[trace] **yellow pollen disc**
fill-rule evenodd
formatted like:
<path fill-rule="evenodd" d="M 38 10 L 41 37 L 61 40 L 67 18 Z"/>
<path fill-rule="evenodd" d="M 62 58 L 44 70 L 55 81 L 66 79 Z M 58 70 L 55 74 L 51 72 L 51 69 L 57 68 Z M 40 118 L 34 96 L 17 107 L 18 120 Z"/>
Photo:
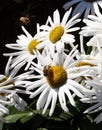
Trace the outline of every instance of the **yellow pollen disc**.
<path fill-rule="evenodd" d="M 61 86 L 66 83 L 67 77 L 67 73 L 63 67 L 61 66 L 51 66 L 53 67 L 49 67 L 47 71 L 46 69 L 47 73 L 46 77 L 47 81 L 52 88 L 56 88 Z"/>
<path fill-rule="evenodd" d="M 78 62 L 76 66 L 78 67 L 82 66 L 86 66 L 87 65 L 93 67 L 91 66 L 95 66 L 95 65 L 87 62 L 81 61 L 79 62 Z"/>
<path fill-rule="evenodd" d="M 0 83 L 1 83 L 5 82 L 8 78 L 9 77 L 4 77 L 1 81 L 0 79 Z M 4 85 L 8 85 L 13 84 L 14 86 L 14 82 L 12 81 L 11 81 L 8 83 Z M 6 94 L 4 93 L 0 93 L 0 95 L 4 96 Z"/>
<path fill-rule="evenodd" d="M 0 83 L 5 82 L 8 78 L 9 77 L 4 77 L 1 81 L 0 79 Z M 7 85 L 14 84 L 13 80 L 12 82 L 11 80 L 10 82 L 5 85 Z"/>
<path fill-rule="evenodd" d="M 35 39 L 31 41 L 28 46 L 28 51 L 31 52 L 29 53 L 33 55 L 34 54 L 33 50 L 35 50 L 37 45 L 41 42 L 36 41 L 38 40 L 36 39 Z"/>
<path fill-rule="evenodd" d="M 56 43 L 57 41 L 61 39 L 61 37 L 64 33 L 64 28 L 61 26 L 57 26 L 51 30 L 49 36 L 49 38 L 52 43 Z"/>
<path fill-rule="evenodd" d="M 87 2 L 93 2 L 97 0 L 95 0 L 84 0 Z"/>

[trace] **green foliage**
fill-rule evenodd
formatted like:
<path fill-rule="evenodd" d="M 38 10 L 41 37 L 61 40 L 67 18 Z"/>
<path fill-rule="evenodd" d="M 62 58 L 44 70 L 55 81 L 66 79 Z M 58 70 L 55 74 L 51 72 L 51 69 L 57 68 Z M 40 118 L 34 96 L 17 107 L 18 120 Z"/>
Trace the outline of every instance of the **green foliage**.
<path fill-rule="evenodd" d="M 35 101 L 30 104 L 29 105 L 25 110 L 26 111 L 20 112 L 22 111 L 18 111 L 13 107 L 9 107 L 10 113 L 10 114 L 5 117 L 6 124 L 5 122 L 3 130 L 14 130 L 12 129 L 19 130 L 23 130 L 21 129 L 27 130 L 25 129 L 34 130 L 51 130 L 55 129 L 64 130 L 92 130 L 90 129 L 96 130 L 102 128 L 102 125 L 100 124 L 97 125 L 93 120 L 95 118 L 88 114 L 83 114 L 83 112 L 86 108 L 86 105 L 81 103 L 82 102 L 77 101 L 76 103 L 76 107 L 72 107 L 68 101 L 67 103 L 69 110 L 69 112 L 64 112 L 60 107 L 60 103 L 56 104 L 56 106 L 54 114 L 52 117 L 49 117 L 49 110 L 47 110 L 46 114 L 42 115 L 42 110 L 37 111 L 35 108 L 36 101 L 35 103 Z M 96 115 L 95 116 L 96 118 Z"/>
<path fill-rule="evenodd" d="M 22 122 L 20 123 L 25 123 L 27 121 L 32 118 L 33 114 L 33 112 L 25 112 L 27 113 L 22 113 L 12 114 L 5 117 L 6 122 L 9 123 L 14 123 L 19 120 Z"/>

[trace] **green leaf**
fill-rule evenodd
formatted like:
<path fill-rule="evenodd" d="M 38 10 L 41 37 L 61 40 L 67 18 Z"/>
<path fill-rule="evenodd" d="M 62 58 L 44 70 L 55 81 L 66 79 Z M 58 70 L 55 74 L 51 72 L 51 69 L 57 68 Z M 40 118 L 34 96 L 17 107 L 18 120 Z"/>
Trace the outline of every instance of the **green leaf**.
<path fill-rule="evenodd" d="M 29 112 L 29 113 L 22 117 L 20 120 L 21 123 L 24 123 L 31 119 L 34 115 L 37 115 L 31 112 Z"/>
<path fill-rule="evenodd" d="M 93 118 L 89 115 L 87 113 L 86 117 L 92 124 L 94 122 Z"/>
<path fill-rule="evenodd" d="M 90 54 L 92 50 L 92 47 L 91 46 L 87 48 L 87 50 L 86 54 Z"/>
<path fill-rule="evenodd" d="M 27 113 L 22 113 L 12 114 L 5 117 L 6 124 L 7 123 L 14 123 L 18 120 L 25 117 L 26 116 L 32 116 L 33 114 L 33 112 L 25 112 Z"/>

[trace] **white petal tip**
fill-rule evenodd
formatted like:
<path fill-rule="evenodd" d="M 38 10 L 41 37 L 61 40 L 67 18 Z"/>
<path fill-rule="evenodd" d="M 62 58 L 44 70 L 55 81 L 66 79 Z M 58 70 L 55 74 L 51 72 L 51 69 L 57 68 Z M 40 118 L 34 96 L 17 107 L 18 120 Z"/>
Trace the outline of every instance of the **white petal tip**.
<path fill-rule="evenodd" d="M 28 91 L 31 90 L 29 87 L 25 89 Z"/>
<path fill-rule="evenodd" d="M 33 94 L 29 96 L 29 98 L 33 98 L 35 96 Z"/>
<path fill-rule="evenodd" d="M 88 113 L 87 109 L 86 111 L 83 112 L 84 114 Z"/>

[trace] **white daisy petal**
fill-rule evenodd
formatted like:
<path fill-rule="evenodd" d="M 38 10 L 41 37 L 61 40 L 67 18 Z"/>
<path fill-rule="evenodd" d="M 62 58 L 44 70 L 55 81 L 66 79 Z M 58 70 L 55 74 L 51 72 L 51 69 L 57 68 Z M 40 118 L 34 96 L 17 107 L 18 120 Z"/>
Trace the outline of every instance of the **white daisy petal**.
<path fill-rule="evenodd" d="M 77 3 L 83 0 L 76 0 L 78 1 L 74 0 L 72 0 L 68 2 L 63 5 L 63 8 L 66 10 L 72 6 L 72 5 Z"/>
<path fill-rule="evenodd" d="M 60 23 L 60 15 L 58 10 L 56 10 L 53 15 L 54 25 L 55 23 L 55 25 Z"/>
<path fill-rule="evenodd" d="M 37 81 L 33 82 L 35 83 L 27 87 L 27 90 L 31 90 L 40 86 L 41 84 L 42 86 L 45 81 L 45 78 L 44 78 L 42 79 L 41 79 Z"/>
<path fill-rule="evenodd" d="M 44 84 L 39 88 L 38 88 L 35 92 L 30 95 L 30 98 L 33 98 L 42 92 L 47 86 L 48 85 Z"/>
<path fill-rule="evenodd" d="M 76 65 L 80 60 L 78 59 L 77 61 L 76 55 L 79 55 L 79 53 L 77 49 L 77 45 L 69 52 L 68 57 L 63 51 L 59 52 L 52 53 L 53 55 L 46 49 L 46 53 L 42 56 L 39 52 L 36 51 L 36 55 L 38 60 L 38 63 L 33 62 L 31 63 L 32 69 L 37 70 L 42 72 L 40 73 L 35 74 L 35 76 L 34 81 L 31 82 L 26 85 L 27 90 L 32 98 L 40 94 L 40 98 L 39 96 L 36 106 L 37 104 L 37 110 L 42 109 L 43 109 L 42 113 L 45 114 L 48 108 L 49 108 L 49 117 L 50 116 L 52 116 L 55 110 L 56 104 L 58 100 L 57 101 L 57 97 L 58 97 L 61 108 L 66 112 L 68 112 L 69 111 L 67 107 L 67 99 L 68 99 L 71 105 L 75 107 L 75 102 L 74 97 L 76 96 L 80 98 L 83 98 L 88 95 L 91 96 L 96 93 L 94 89 L 90 90 L 84 87 L 85 80 L 84 80 L 81 82 L 83 74 L 85 75 L 87 72 L 86 70 L 90 68 L 90 66 L 86 66 L 78 67 Z M 73 74 L 78 75 L 75 77 L 69 75 L 73 75 Z M 79 78 L 80 78 L 80 80 L 76 80 Z M 31 78 L 33 79 L 32 75 Z M 51 106 L 50 109 L 49 106 L 50 106 Z M 68 98 L 65 97 L 67 96 Z M 38 80 L 37 78 L 38 76 Z"/>
<path fill-rule="evenodd" d="M 90 2 L 87 6 L 87 9 L 85 11 L 84 18 L 88 18 L 87 17 L 90 13 L 91 7 L 90 9 L 91 4 L 90 6 L 91 3 Z"/>
<path fill-rule="evenodd" d="M 83 13 L 84 15 L 83 14 L 84 18 L 88 18 L 87 17 L 90 13 L 91 15 L 95 15 L 96 12 L 96 15 L 98 11 L 99 12 L 98 10 L 102 8 L 102 4 L 101 0 L 92 1 L 80 0 L 75 1 L 77 0 L 70 0 L 72 1 L 66 2 L 63 6 L 63 8 L 66 10 L 70 8 L 71 6 L 76 5 L 74 9 L 73 14 L 72 16 L 78 13 L 80 13 L 80 17 Z"/>
<path fill-rule="evenodd" d="M 77 96 L 83 98 L 84 96 L 75 88 L 69 84 L 68 83 L 68 88 L 74 92 Z"/>
<path fill-rule="evenodd" d="M 61 21 L 60 18 L 60 14 L 58 10 L 55 10 L 53 14 L 53 21 L 50 16 L 49 16 L 47 20 L 46 25 L 43 25 L 39 28 L 41 29 L 39 33 L 38 32 L 37 37 L 41 43 L 37 45 L 38 50 L 39 49 L 44 48 L 43 52 L 44 51 L 46 47 L 50 52 L 50 53 L 53 58 L 53 56 L 55 52 L 59 52 L 61 51 L 61 47 L 63 50 L 64 52 L 64 48 L 63 49 L 62 46 L 63 48 L 65 43 L 66 44 L 71 44 L 69 45 L 73 48 L 74 44 L 73 46 L 72 43 L 75 42 L 74 35 L 69 33 L 72 32 L 76 31 L 80 28 L 79 27 L 75 27 L 71 28 L 73 26 L 79 22 L 80 22 L 80 19 L 76 19 L 78 18 L 78 14 L 73 17 L 72 16 L 70 20 L 69 18 L 71 14 L 72 8 L 70 8 L 64 15 Z"/>
<path fill-rule="evenodd" d="M 64 91 L 65 92 L 72 106 L 75 106 L 75 102 L 68 88 L 67 89 L 67 84 Z"/>
<path fill-rule="evenodd" d="M 55 91 L 53 91 L 52 101 L 50 110 L 49 115 L 50 116 L 52 116 L 56 105 L 57 99 L 57 92 Z"/>
<path fill-rule="evenodd" d="M 49 90 L 51 89 L 47 87 L 41 94 L 37 102 L 36 107 L 37 105 L 37 110 L 41 109 L 41 107 L 42 109 L 47 99 Z"/>
<path fill-rule="evenodd" d="M 0 111 L 6 114 L 9 113 L 9 110 L 1 104 L 0 105 Z"/>
<path fill-rule="evenodd" d="M 65 112 L 68 112 L 69 111 L 66 105 L 66 101 L 64 91 L 63 93 L 63 88 L 61 91 L 60 89 L 58 95 L 60 104 L 62 108 Z"/>
<path fill-rule="evenodd" d="M 22 28 L 23 32 L 24 31 L 27 36 L 27 37 L 32 38 L 32 37 L 24 27 L 23 25 Z"/>
<path fill-rule="evenodd" d="M 93 3 L 93 4 L 95 11 L 96 15 L 98 16 L 100 13 L 99 8 L 97 3 Z"/>
<path fill-rule="evenodd" d="M 52 90 L 50 90 L 48 96 L 46 103 L 43 110 L 43 113 L 44 115 L 50 103 L 53 96 L 53 94 Z"/>
<path fill-rule="evenodd" d="M 100 114 L 96 117 L 94 121 L 98 124 L 99 123 L 102 121 L 102 113 Z"/>
<path fill-rule="evenodd" d="M 72 10 L 72 8 L 70 8 L 68 12 L 67 10 L 66 13 L 65 13 L 61 23 L 63 27 L 64 26 L 65 26 L 69 17 Z"/>
<path fill-rule="evenodd" d="M 79 3 L 73 12 L 73 16 L 78 13 L 81 13 L 78 15 L 81 15 L 84 11 L 87 5 L 88 4 L 83 1 Z"/>

